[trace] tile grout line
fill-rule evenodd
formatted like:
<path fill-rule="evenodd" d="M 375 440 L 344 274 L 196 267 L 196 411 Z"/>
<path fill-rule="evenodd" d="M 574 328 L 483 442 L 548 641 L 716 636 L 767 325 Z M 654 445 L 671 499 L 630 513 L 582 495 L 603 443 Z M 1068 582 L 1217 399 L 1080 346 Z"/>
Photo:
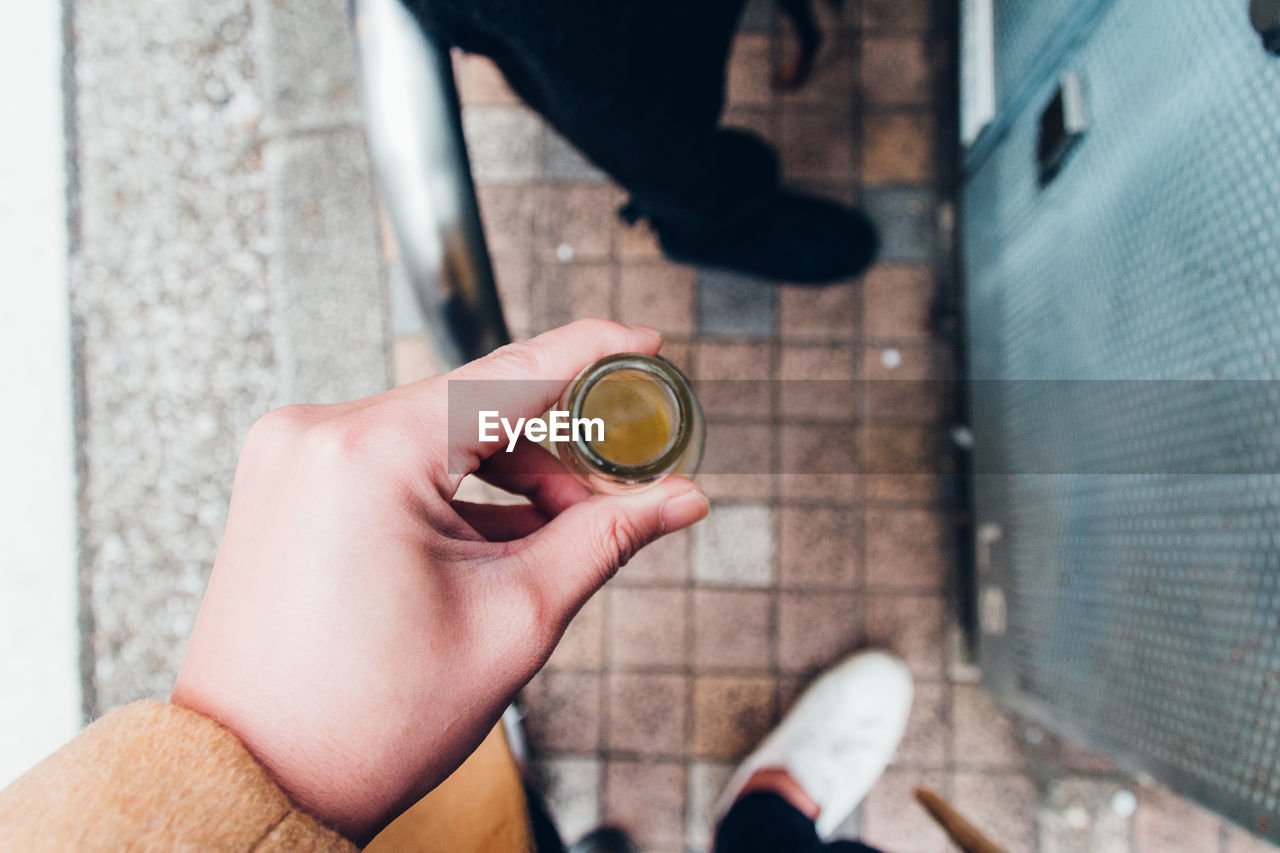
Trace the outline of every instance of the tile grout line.
<path fill-rule="evenodd" d="M 684 541 L 686 574 L 685 573 L 683 603 L 685 614 L 684 660 L 685 692 L 684 748 L 683 752 L 684 784 L 681 800 L 680 836 L 683 842 L 688 843 L 690 815 L 689 803 L 692 787 L 692 772 L 695 753 L 695 689 L 697 681 L 697 669 L 695 663 L 696 630 L 695 626 L 694 597 L 696 593 L 693 538 L 691 533 Z M 700 325 L 695 315 L 694 328 L 694 337 L 689 345 L 686 366 L 691 376 L 698 376 L 699 365 L 697 357 Z M 698 312 L 697 283 L 695 278 L 695 290 L 694 311 Z"/>

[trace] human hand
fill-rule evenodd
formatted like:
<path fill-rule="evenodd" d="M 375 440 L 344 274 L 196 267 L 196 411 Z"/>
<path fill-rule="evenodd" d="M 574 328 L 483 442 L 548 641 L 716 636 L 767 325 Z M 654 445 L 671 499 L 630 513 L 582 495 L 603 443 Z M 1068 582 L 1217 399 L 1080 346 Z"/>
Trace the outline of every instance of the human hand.
<path fill-rule="evenodd" d="M 661 535 L 690 526 L 708 513 L 707 500 L 690 481 L 670 477 L 648 491 L 626 496 L 594 496 L 541 447 L 522 440 L 514 453 L 498 452 L 504 445 L 478 442 L 448 448 L 447 379 L 528 379 L 511 416 L 541 415 L 582 367 L 606 355 L 626 351 L 656 354 L 661 340 L 654 330 L 584 320 L 501 350 L 459 369 L 363 400 L 333 405 L 284 407 L 265 416 L 251 429 L 240 458 L 223 541 L 172 697 L 174 702 L 216 719 L 233 731 L 298 804 L 360 844 L 446 777 L 479 743 L 517 692 L 544 663 L 578 608 L 639 548 Z M 455 501 L 463 467 L 532 501 L 520 506 L 486 506 Z"/>

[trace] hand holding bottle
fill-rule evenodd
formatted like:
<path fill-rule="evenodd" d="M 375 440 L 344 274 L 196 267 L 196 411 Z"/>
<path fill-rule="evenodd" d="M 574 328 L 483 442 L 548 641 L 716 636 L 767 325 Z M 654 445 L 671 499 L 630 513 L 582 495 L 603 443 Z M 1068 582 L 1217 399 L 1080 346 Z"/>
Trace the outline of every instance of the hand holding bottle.
<path fill-rule="evenodd" d="M 513 454 L 490 442 L 448 448 L 447 379 L 530 379 L 527 399 L 512 401 L 517 414 L 535 418 L 556 401 L 546 380 L 569 380 L 592 361 L 617 352 L 657 353 L 661 340 L 655 330 L 584 320 L 501 350 L 459 369 L 363 400 L 326 406 L 291 406 L 268 414 L 250 431 L 239 464 L 224 537 L 172 699 L 221 722 L 236 734 L 300 805 L 361 843 L 448 775 L 482 739 L 515 694 L 544 663 L 576 611 L 640 546 L 704 518 L 708 501 L 689 480 L 670 476 L 650 490 L 624 496 L 598 496 L 568 475 L 548 451 L 524 440 Z M 529 505 L 489 506 L 453 500 L 464 474 L 455 463 L 459 457 L 491 483 L 529 497 Z"/>

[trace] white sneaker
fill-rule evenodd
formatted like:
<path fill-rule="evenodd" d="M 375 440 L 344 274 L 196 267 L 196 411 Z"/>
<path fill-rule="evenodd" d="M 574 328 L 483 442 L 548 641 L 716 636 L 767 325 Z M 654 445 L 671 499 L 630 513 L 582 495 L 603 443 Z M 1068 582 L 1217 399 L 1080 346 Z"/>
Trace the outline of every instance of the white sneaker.
<path fill-rule="evenodd" d="M 717 815 L 722 818 L 736 800 L 741 789 L 757 770 L 774 767 L 784 769 L 821 808 L 816 823 L 818 834 L 825 840 L 859 804 L 890 762 L 906 727 L 914 689 L 908 668 L 901 659 L 884 651 L 864 651 L 850 656 L 824 674 L 808 688 L 770 735 L 747 757 L 731 779 L 717 806 Z"/>

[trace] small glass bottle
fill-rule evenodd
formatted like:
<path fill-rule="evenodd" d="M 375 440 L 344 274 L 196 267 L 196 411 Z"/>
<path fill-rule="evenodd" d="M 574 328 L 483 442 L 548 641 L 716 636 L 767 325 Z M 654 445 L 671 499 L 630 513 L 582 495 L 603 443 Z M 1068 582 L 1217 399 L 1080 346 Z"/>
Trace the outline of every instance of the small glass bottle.
<path fill-rule="evenodd" d="M 559 404 L 575 424 L 580 419 L 598 419 L 603 422 L 603 436 L 591 429 L 575 430 L 570 441 L 556 444 L 562 462 L 597 492 L 621 493 L 644 488 L 671 474 L 693 476 L 701 460 L 705 438 L 705 423 L 702 409 L 687 378 L 672 364 L 662 357 L 631 353 L 607 356 L 584 369 L 568 386 Z"/>

